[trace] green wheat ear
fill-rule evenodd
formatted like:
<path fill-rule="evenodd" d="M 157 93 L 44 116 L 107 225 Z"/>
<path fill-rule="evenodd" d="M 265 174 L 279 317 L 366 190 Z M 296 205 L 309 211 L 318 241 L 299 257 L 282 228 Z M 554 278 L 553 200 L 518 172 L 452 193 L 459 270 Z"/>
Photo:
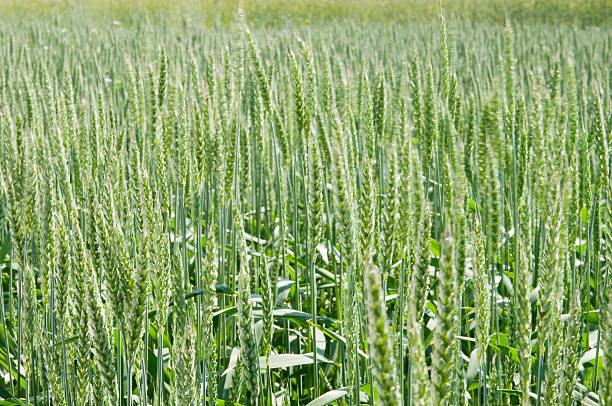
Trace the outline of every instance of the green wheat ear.
<path fill-rule="evenodd" d="M 240 352 L 241 364 L 247 390 L 247 403 L 253 405 L 258 405 L 260 391 L 259 354 L 256 338 L 254 334 L 252 310 L 249 300 L 251 294 L 250 285 L 250 277 L 247 248 L 244 232 L 242 219 L 236 210 L 234 221 L 238 244 L 238 323 L 240 328 L 239 333 Z"/>
<path fill-rule="evenodd" d="M 209 404 L 216 405 L 217 389 L 217 368 L 215 332 L 213 322 L 213 312 L 216 301 L 216 286 L 218 275 L 218 264 L 219 260 L 216 235 L 214 225 L 212 218 L 209 221 L 208 231 L 206 237 L 206 247 L 204 267 L 204 276 L 202 301 L 203 303 L 203 340 L 207 385 L 206 392 L 209 399 Z"/>
<path fill-rule="evenodd" d="M 437 325 L 434 331 L 434 339 L 432 347 L 432 382 L 434 390 L 434 402 L 441 405 L 450 404 L 454 390 L 451 386 L 455 362 L 453 358 L 456 354 L 455 332 L 457 325 L 457 311 L 455 299 L 456 295 L 456 281 L 454 257 L 455 245 L 448 226 L 441 237 L 440 248 L 440 266 L 436 306 L 437 314 Z"/>
<path fill-rule="evenodd" d="M 97 291 L 96 280 L 92 278 L 88 281 L 87 302 L 87 309 L 90 316 L 89 321 L 89 335 L 92 345 L 92 349 L 94 365 L 94 371 L 93 388 L 92 393 L 97 403 L 115 402 L 116 384 L 115 378 L 116 374 L 111 345 L 102 311 L 102 304 L 99 292 Z"/>
<path fill-rule="evenodd" d="M 366 272 L 365 278 L 365 287 L 367 298 L 366 302 L 368 311 L 368 337 L 370 352 L 372 358 L 373 372 L 375 384 L 378 390 L 378 400 L 377 404 L 384 405 L 400 405 L 397 377 L 393 360 L 393 346 L 389 336 L 389 325 L 385 307 L 384 294 L 382 288 L 382 280 L 379 269 L 370 261 L 365 268 Z"/>

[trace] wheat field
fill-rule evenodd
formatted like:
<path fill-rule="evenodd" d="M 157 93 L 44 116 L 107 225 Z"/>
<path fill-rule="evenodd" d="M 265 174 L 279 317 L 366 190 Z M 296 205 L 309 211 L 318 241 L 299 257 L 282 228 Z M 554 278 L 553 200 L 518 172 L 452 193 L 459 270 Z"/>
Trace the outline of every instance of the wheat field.
<path fill-rule="evenodd" d="M 605 24 L 551 24 L 508 17 L 503 22 L 441 14 L 409 22 L 350 19 L 279 20 L 269 25 L 235 7 L 224 21 L 211 22 L 198 14 L 106 14 L 55 10 L 49 14 L 20 11 L 0 27 L 0 405 L 258 405 L 421 405 L 612 405 L 612 186 L 612 26 Z"/>

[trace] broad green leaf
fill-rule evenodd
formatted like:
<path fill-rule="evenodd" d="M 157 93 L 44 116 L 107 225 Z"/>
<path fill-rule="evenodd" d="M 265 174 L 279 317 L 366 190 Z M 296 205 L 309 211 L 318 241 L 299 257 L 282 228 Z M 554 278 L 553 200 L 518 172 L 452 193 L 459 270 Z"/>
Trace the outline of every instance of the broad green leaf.
<path fill-rule="evenodd" d="M 270 369 L 285 368 L 294 367 L 304 365 L 309 365 L 314 363 L 314 358 L 312 353 L 306 353 L 302 354 L 277 354 L 269 356 L 269 365 Z M 317 354 L 317 363 L 332 363 L 332 361 L 321 355 Z M 265 369 L 267 366 L 267 361 L 265 356 L 261 356 L 259 360 L 260 364 L 260 368 Z"/>
<path fill-rule="evenodd" d="M 330 391 L 318 397 L 305 406 L 323 406 L 328 404 L 345 396 L 349 393 L 349 389 L 347 386 L 346 388 L 342 388 Z"/>

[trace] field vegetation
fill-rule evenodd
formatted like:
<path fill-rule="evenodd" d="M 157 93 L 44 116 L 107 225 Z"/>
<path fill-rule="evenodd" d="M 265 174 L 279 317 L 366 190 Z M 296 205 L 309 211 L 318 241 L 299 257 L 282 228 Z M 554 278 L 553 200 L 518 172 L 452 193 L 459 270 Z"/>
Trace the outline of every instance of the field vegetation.
<path fill-rule="evenodd" d="M 39 0 L 28 5 L 3 2 L 0 11 L 0 116 L 0 405 L 361 405 L 612 405 L 612 188 L 612 32 L 605 0 L 569 12 L 578 2 L 516 2 L 504 9 L 498 1 L 450 3 L 446 18 L 428 3 L 389 1 L 379 7 L 368 1 L 360 8 L 345 0 L 308 8 L 275 0 L 255 1 L 242 12 L 233 3 L 217 4 L 216 17 L 180 1 L 171 6 L 113 2 L 111 8 L 84 2 L 75 12 L 69 2 L 46 4 Z"/>
<path fill-rule="evenodd" d="M 278 26 L 288 23 L 300 24 L 349 19 L 362 22 L 397 23 L 407 23 L 417 21 L 433 21 L 440 16 L 440 2 L 427 0 L 305 0 L 301 1 L 285 0 L 175 0 L 171 2 L 160 0 L 15 0 L 3 0 L 0 4 L 0 10 L 11 15 L 25 16 L 38 15 L 54 15 L 78 10 L 97 19 L 103 16 L 129 21 L 135 15 L 155 16 L 163 14 L 166 19 L 197 18 L 205 25 L 224 24 L 234 24 L 236 11 L 240 7 L 244 9 L 252 25 Z M 455 0 L 442 3 L 446 15 L 477 22 L 494 22 L 503 24 L 507 18 L 520 23 L 575 24 L 581 26 L 589 26 L 610 24 L 612 17 L 612 6 L 609 0 Z"/>

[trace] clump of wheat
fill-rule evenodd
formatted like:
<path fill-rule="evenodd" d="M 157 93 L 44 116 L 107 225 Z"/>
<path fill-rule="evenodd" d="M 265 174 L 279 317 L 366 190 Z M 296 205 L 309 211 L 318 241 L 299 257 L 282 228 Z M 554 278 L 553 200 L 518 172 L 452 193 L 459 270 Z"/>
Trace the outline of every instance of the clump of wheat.
<path fill-rule="evenodd" d="M 609 26 L 542 26 L 508 18 L 505 27 L 465 22 L 442 12 L 439 24 L 357 24 L 343 19 L 319 21 L 315 14 L 301 26 L 247 24 L 246 11 L 223 15 L 209 28 L 194 7 L 175 20 L 163 5 L 158 16 L 124 15 L 111 24 L 92 11 L 8 18 L 0 29 L 0 202 L 0 393 L 10 402 L 24 404 L 113 404 L 117 403 L 214 405 L 219 401 L 253 404 L 364 403 L 436 405 L 457 404 L 571 404 L 574 390 L 610 404 L 610 266 L 612 262 L 610 158 Z M 366 2 L 353 9 L 378 17 L 387 7 Z M 249 6 L 249 21 L 259 21 L 260 16 Z"/>

